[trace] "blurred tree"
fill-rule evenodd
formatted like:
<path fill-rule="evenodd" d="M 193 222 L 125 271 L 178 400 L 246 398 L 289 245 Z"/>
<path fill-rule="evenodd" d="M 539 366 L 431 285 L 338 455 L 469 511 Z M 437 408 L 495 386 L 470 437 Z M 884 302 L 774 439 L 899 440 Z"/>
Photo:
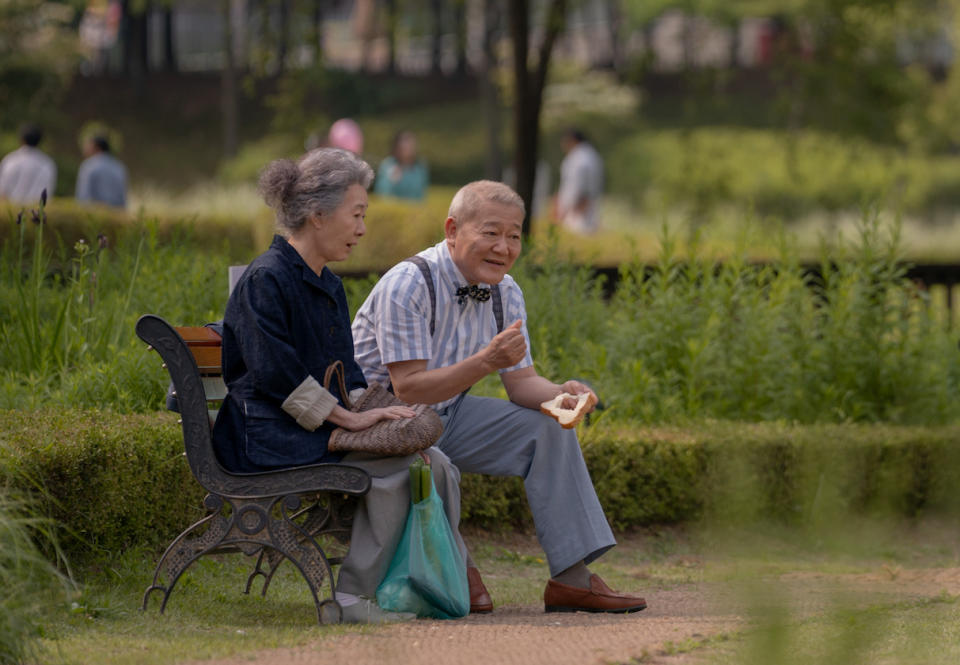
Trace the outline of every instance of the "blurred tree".
<path fill-rule="evenodd" d="M 444 4 L 443 0 L 430 0 L 431 26 L 432 26 L 431 41 L 431 73 L 437 75 L 442 74 L 442 44 L 444 29 Z"/>
<path fill-rule="evenodd" d="M 500 0 L 483 0 L 483 39 L 482 50 L 483 54 L 482 67 L 479 77 L 480 92 L 483 105 L 487 131 L 487 150 L 485 168 L 485 174 L 488 179 L 501 180 L 503 168 L 500 146 L 500 102 L 497 85 L 494 78 L 498 62 L 496 47 L 501 31 L 501 22 L 502 5 Z"/>
<path fill-rule="evenodd" d="M 57 110 L 57 101 L 71 79 L 80 58 L 80 47 L 73 25 L 77 17 L 75 9 L 70 5 L 39 0 L 3 0 L 0 4 L 0 110 L 0 129 L 12 129 L 27 121 L 46 122 Z"/>
<path fill-rule="evenodd" d="M 513 54 L 514 123 L 516 190 L 526 204 L 526 214 L 523 226 L 523 236 L 529 237 L 532 205 L 539 146 L 540 119 L 544 90 L 554 43 L 565 26 L 567 4 L 566 0 L 551 0 L 546 4 L 542 37 L 535 58 L 531 57 L 530 49 L 531 35 L 530 0 L 513 0 L 507 3 Z"/>
<path fill-rule="evenodd" d="M 232 16 L 232 7 L 234 0 L 221 0 L 221 12 L 224 26 L 223 37 L 224 63 L 221 72 L 221 101 L 223 144 L 223 155 L 228 158 L 236 154 L 238 147 L 239 104 L 237 80 L 237 71 L 234 50 L 234 34 Z"/>

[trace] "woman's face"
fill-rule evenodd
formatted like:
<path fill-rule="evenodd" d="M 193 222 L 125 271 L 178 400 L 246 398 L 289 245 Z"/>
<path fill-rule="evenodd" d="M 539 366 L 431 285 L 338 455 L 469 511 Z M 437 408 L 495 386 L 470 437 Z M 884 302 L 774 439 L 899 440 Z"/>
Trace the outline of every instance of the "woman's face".
<path fill-rule="evenodd" d="M 357 243 L 366 230 L 364 221 L 368 203 L 368 197 L 365 188 L 357 183 L 348 188 L 339 206 L 331 212 L 318 214 L 317 218 L 319 222 L 315 227 L 315 241 L 320 255 L 330 262 L 346 260 Z"/>
<path fill-rule="evenodd" d="M 411 164 L 416 161 L 417 149 L 416 138 L 411 134 L 404 134 L 399 139 L 396 146 L 396 160 L 402 164 Z"/>

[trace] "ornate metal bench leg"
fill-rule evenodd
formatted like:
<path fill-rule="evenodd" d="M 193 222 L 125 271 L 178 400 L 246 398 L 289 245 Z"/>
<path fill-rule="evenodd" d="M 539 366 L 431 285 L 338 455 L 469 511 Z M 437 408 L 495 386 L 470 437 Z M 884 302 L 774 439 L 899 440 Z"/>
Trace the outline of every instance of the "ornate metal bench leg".
<path fill-rule="evenodd" d="M 214 495 L 208 495 L 204 502 L 209 514 L 186 529 L 169 545 L 156 566 L 152 584 L 144 593 L 141 610 L 145 611 L 152 591 L 163 591 L 164 595 L 160 610 L 163 614 L 170 595 L 179 578 L 188 567 L 202 555 L 215 549 L 221 544 L 231 528 L 231 521 L 222 515 L 223 499 Z M 190 539 L 190 533 L 207 524 L 207 529 L 198 537 Z M 167 585 L 160 584 L 160 576 L 166 571 Z"/>
<path fill-rule="evenodd" d="M 266 554 L 272 551 L 266 548 L 260 550 L 255 567 L 248 577 L 244 593 L 248 595 L 251 589 L 255 578 L 262 575 L 265 579 L 261 595 L 265 597 L 267 587 L 272 576 L 272 569 L 269 574 L 263 570 L 263 562 Z"/>

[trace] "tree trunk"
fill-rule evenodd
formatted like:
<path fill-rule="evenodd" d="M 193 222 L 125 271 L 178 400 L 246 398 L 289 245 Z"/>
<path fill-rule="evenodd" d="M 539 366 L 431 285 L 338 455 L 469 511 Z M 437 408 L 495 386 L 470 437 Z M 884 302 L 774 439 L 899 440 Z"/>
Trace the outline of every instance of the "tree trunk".
<path fill-rule="evenodd" d="M 431 0 L 432 28 L 431 53 L 431 73 L 437 75 L 442 74 L 442 48 L 443 26 L 443 0 Z"/>
<path fill-rule="evenodd" d="M 455 71 L 458 76 L 464 76 L 467 72 L 467 58 L 466 54 L 467 42 L 466 11 L 466 0 L 458 0 L 454 6 L 454 16 L 456 40 L 456 67 Z"/>
<path fill-rule="evenodd" d="M 163 36 L 163 69 L 167 72 L 176 72 L 177 68 L 175 42 L 174 29 L 174 10 L 171 4 L 166 4 L 163 9 Z"/>
<path fill-rule="evenodd" d="M 481 98 L 483 103 L 487 132 L 487 147 L 485 165 L 485 174 L 488 179 L 498 181 L 502 178 L 502 156 L 500 148 L 500 103 L 497 88 L 493 79 L 496 63 L 496 40 L 499 32 L 500 16 L 499 0 L 484 0 L 483 70 L 479 78 Z"/>
<path fill-rule="evenodd" d="M 280 77 L 285 73 L 287 57 L 289 49 L 289 39 L 290 7 L 291 0 L 280 0 L 279 4 L 278 29 L 277 58 L 277 73 Z"/>
<path fill-rule="evenodd" d="M 323 62 L 324 50 L 323 17 L 324 0 L 314 0 L 313 9 L 313 34 L 314 56 L 314 62 L 315 66 L 321 66 Z"/>
<path fill-rule="evenodd" d="M 548 9 L 543 41 L 533 70 L 529 69 L 528 61 L 529 33 L 529 0 L 515 0 L 508 3 L 513 49 L 515 104 L 514 112 L 516 191 L 525 200 L 526 212 L 523 224 L 523 236 L 529 237 L 539 143 L 539 130 L 543 93 L 546 81 L 552 49 L 558 35 L 562 31 L 566 13 L 566 0 L 551 0 Z"/>
<path fill-rule="evenodd" d="M 392 75 L 396 73 L 397 69 L 396 59 L 397 49 L 397 31 L 398 15 L 397 0 L 386 0 L 386 26 L 388 45 L 387 73 Z"/>
<path fill-rule="evenodd" d="M 235 67 L 232 10 L 232 0 L 221 0 L 221 4 L 224 22 L 224 40 L 223 45 L 225 56 L 221 76 L 221 105 L 223 128 L 223 153 L 226 158 L 232 157 L 236 154 L 238 145 L 238 106 L 236 65 Z"/>
<path fill-rule="evenodd" d="M 607 14 L 607 22 L 609 27 L 610 43 L 611 66 L 618 77 L 622 80 L 624 75 L 623 54 L 621 40 L 623 17 L 623 13 L 621 5 L 621 0 L 607 0 L 606 4 Z"/>
<path fill-rule="evenodd" d="M 141 85 L 147 70 L 147 47 L 146 12 L 134 13 L 130 0 L 124 0 L 122 4 L 121 34 L 122 46 L 122 70 L 123 74 L 133 80 L 136 85 Z"/>

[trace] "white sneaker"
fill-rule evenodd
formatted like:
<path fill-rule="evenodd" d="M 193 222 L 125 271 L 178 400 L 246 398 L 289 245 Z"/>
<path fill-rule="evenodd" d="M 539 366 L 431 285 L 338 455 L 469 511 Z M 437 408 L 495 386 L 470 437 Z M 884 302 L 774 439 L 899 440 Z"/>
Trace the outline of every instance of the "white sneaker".
<path fill-rule="evenodd" d="M 382 609 L 372 600 L 361 597 L 360 601 L 347 607 L 342 608 L 342 622 L 353 624 L 380 624 L 410 621 L 416 619 L 416 614 L 404 612 L 389 612 Z"/>

